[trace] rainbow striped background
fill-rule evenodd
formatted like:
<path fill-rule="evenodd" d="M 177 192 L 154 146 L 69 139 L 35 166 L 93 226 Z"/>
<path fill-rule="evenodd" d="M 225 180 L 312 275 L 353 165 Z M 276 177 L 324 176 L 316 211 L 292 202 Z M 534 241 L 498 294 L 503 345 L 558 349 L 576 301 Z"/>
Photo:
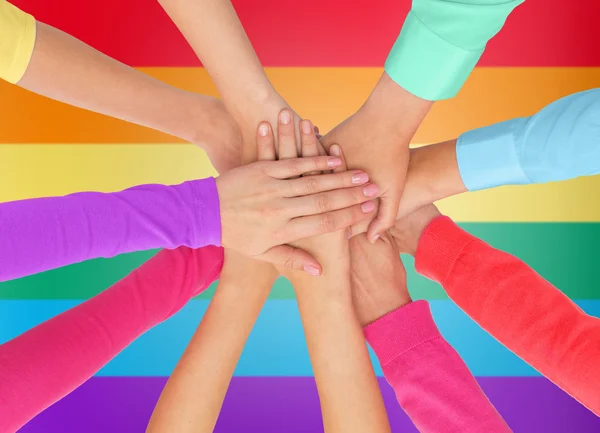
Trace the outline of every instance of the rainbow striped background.
<path fill-rule="evenodd" d="M 64 194 L 84 190 L 112 191 L 147 182 L 174 183 L 215 173 L 202 151 L 169 136 L 48 100 L 0 82 L 0 174 L 0 201 Z M 408 0 L 343 1 L 339 0 L 236 0 L 234 4 L 273 83 L 293 107 L 327 131 L 357 109 L 375 83 L 410 5 Z M 600 3 L 595 0 L 530 0 L 513 13 L 503 31 L 490 44 L 479 65 L 457 98 L 437 103 L 413 140 L 416 145 L 452 138 L 464 130 L 531 113 L 561 96 L 600 85 L 600 46 L 596 32 L 600 21 Z M 600 190 L 600 176 L 541 186 L 509 187 L 457 197 L 440 203 L 440 207 L 470 232 L 526 261 L 592 315 L 600 316 L 600 279 L 594 258 L 600 239 L 600 205 L 594 193 Z M 243 353 L 217 425 L 216 432 L 316 432 L 322 430 L 318 400 L 293 291 L 287 282 L 281 281 L 275 286 Z M 212 294 L 211 290 L 192 302 L 173 318 L 144 335 L 78 390 L 43 413 L 21 430 L 28 433 L 101 432 L 143 432 L 160 391 L 199 322 Z M 480 329 L 448 300 L 440 287 L 416 275 L 408 262 L 410 290 L 415 298 L 430 299 L 436 320 L 446 338 L 460 352 L 488 395 L 515 432 L 583 433 L 600 431 L 600 420 L 541 376 Z M 111 56 L 174 85 L 207 94 L 217 92 L 184 40 L 155 1 L 13 0 L 15 4 L 42 20 L 70 33 Z M 7 340 L 107 288 L 156 252 L 147 251 L 105 260 L 94 260 L 0 285 L 0 341 Z M 416 431 L 398 406 L 390 388 L 380 379 L 393 430 L 400 432 Z"/>

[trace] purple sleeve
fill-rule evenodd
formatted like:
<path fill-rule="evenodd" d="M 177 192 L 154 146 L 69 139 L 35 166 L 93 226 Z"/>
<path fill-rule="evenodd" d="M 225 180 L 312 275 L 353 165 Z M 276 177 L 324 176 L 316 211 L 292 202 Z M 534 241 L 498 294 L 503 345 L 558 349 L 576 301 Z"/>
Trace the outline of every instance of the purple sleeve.
<path fill-rule="evenodd" d="M 391 312 L 365 327 L 364 332 L 368 342 L 375 352 L 381 364 L 386 379 L 393 388 L 399 403 L 421 433 L 466 433 L 485 432 L 506 433 L 511 431 L 485 395 L 466 365 L 455 350 L 445 341 L 433 320 L 428 303 L 424 301 L 416 301 Z"/>
<path fill-rule="evenodd" d="M 174 186 L 154 185 L 144 185 L 113 193 L 82 192 L 62 197 L 41 198 L 4 203 L 0 205 L 0 282 L 99 257 L 109 258 L 124 253 L 157 248 L 173 249 L 182 246 L 197 248 L 209 245 L 219 246 L 221 234 L 219 200 L 214 177 L 182 183 Z"/>

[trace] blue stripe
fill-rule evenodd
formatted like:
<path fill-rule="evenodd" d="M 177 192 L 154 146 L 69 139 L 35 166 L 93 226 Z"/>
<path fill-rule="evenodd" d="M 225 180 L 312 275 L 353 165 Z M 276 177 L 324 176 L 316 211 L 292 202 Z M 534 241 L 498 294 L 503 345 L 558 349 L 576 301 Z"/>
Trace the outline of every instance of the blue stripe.
<path fill-rule="evenodd" d="M 312 376 L 312 371 L 296 302 L 292 300 L 269 300 L 265 306 L 251 335 L 235 372 L 235 376 Z M 174 317 L 146 333 L 119 355 L 100 372 L 100 376 L 168 376 L 173 369 L 195 330 L 208 305 L 208 300 L 193 301 Z M 540 375 L 480 328 L 450 301 L 431 301 L 433 313 L 442 333 L 458 351 L 476 376 L 535 376 Z M 0 301 L 0 316 L 2 320 L 0 331 L 0 341 L 4 342 L 49 318 L 77 304 L 77 301 L 40 301 L 26 300 L 22 301 Z M 600 301 L 596 300 L 576 302 L 589 314 L 600 317 Z M 374 357 L 377 375 L 383 375 Z"/>

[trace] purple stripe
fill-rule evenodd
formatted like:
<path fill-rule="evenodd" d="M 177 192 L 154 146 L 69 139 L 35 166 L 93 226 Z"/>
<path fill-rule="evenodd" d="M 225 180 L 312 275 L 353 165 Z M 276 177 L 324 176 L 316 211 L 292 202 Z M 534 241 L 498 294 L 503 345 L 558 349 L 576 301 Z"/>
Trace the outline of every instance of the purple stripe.
<path fill-rule="evenodd" d="M 99 377 L 92 379 L 70 395 L 41 414 L 22 429 L 21 433 L 78 432 L 95 433 L 144 432 L 153 408 L 166 381 L 164 377 Z M 234 377 L 216 428 L 215 433 L 264 432 L 322 432 L 322 426 L 318 398 L 313 378 L 305 377 Z M 600 429 L 600 419 L 584 408 L 544 378 L 534 377 L 489 377 L 478 379 L 484 390 L 515 432 L 540 433 L 598 433 Z M 393 431 L 398 432 L 416 432 L 410 421 L 398 406 L 391 388 L 380 378 L 384 397 Z"/>

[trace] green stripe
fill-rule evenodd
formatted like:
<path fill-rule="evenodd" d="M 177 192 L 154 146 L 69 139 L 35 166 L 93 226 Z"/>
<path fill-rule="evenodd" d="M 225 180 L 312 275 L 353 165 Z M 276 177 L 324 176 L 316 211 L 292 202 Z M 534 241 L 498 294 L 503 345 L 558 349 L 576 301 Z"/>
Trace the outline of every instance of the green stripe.
<path fill-rule="evenodd" d="M 573 299 L 600 299 L 600 275 L 595 268 L 595 258 L 600 240 L 600 223 L 463 223 L 462 227 L 494 246 L 519 257 Z M 152 256 L 155 250 L 124 255 L 111 259 L 97 259 L 9 282 L 0 283 L 0 299 L 87 299 L 113 284 Z M 409 287 L 414 299 L 447 299 L 440 286 L 414 273 L 413 259 L 409 257 L 404 259 L 407 266 Z M 280 279 L 273 289 L 269 299 L 294 299 L 293 289 L 287 280 Z M 200 299 L 209 299 L 214 291 L 214 287 L 201 295 Z"/>

